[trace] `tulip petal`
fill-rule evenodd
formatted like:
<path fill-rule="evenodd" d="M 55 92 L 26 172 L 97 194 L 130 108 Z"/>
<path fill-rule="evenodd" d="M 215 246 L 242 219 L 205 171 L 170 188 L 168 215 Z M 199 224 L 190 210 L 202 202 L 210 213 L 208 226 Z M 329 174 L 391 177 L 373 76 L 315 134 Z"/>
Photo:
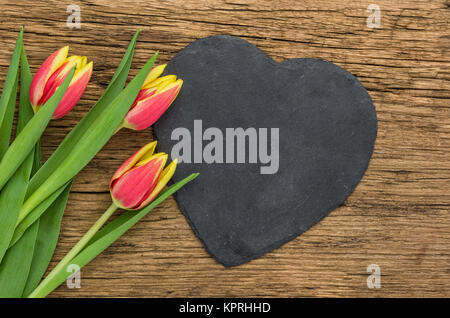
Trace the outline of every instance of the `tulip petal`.
<path fill-rule="evenodd" d="M 153 68 L 152 69 L 149 73 L 142 87 L 143 89 L 153 81 L 159 77 L 163 72 L 167 64 L 162 64 L 164 65 L 160 65 Z"/>
<path fill-rule="evenodd" d="M 129 128 L 136 130 L 142 130 L 154 124 L 158 120 L 171 104 L 178 94 L 181 88 L 183 81 L 178 79 L 176 82 L 167 87 L 162 92 L 155 94 L 148 98 L 138 102 L 134 108 L 130 110 L 124 120 L 123 126 Z"/>
<path fill-rule="evenodd" d="M 37 72 L 33 79 L 30 87 L 30 91 L 29 95 L 30 97 L 30 101 L 32 105 L 37 105 L 43 94 L 47 82 L 50 77 L 59 67 L 65 63 L 69 48 L 67 45 L 52 54 L 46 59 Z"/>
<path fill-rule="evenodd" d="M 75 75 L 70 84 L 66 92 L 56 110 L 53 115 L 53 119 L 57 119 L 62 117 L 72 110 L 72 109 L 80 99 L 85 90 L 90 79 L 92 74 L 93 67 L 93 63 L 91 61 L 81 70 Z"/>
<path fill-rule="evenodd" d="M 155 157 L 145 164 L 134 168 L 128 171 L 117 180 L 113 186 L 111 193 L 114 202 L 120 207 L 128 209 L 135 209 L 153 190 L 157 184 L 160 175 L 167 160 L 167 154 L 158 155 L 158 153 Z"/>
<path fill-rule="evenodd" d="M 135 164 L 141 160 L 141 159 L 146 153 L 153 154 L 157 144 L 157 141 L 154 141 L 142 147 L 124 162 L 116 171 L 111 179 L 110 184 L 110 189 L 111 189 L 113 182 L 120 177 L 126 172 L 132 168 Z"/>
<path fill-rule="evenodd" d="M 149 89 L 144 89 L 140 90 L 140 91 L 133 104 L 130 109 L 132 109 L 136 106 L 139 101 L 147 98 L 155 94 L 157 90 L 157 88 L 151 88 Z"/>
<path fill-rule="evenodd" d="M 148 197 L 139 205 L 138 209 L 139 209 L 147 205 L 155 199 L 156 197 L 166 185 L 168 182 L 172 177 L 176 169 L 177 161 L 177 159 L 176 159 L 170 163 L 162 172 L 155 187 Z"/>

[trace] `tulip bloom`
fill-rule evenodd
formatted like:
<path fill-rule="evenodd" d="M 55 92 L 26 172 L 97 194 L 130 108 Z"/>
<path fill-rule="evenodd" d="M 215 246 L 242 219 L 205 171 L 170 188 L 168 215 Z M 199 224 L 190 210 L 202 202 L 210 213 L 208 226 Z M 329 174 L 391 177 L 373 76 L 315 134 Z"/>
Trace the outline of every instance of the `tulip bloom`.
<path fill-rule="evenodd" d="M 137 97 L 126 116 L 121 126 L 135 130 L 142 130 L 154 124 L 168 108 L 177 96 L 183 83 L 182 79 L 177 79 L 176 75 L 170 75 L 159 77 L 163 72 L 166 66 L 165 64 L 156 67 L 151 70 L 148 75 Z"/>
<path fill-rule="evenodd" d="M 53 119 L 61 118 L 71 110 L 80 99 L 89 81 L 92 74 L 93 62 L 87 63 L 87 58 L 83 56 L 71 56 L 67 58 L 69 47 L 65 46 L 52 54 L 46 59 L 33 78 L 30 88 L 30 101 L 34 111 L 37 112 L 48 100 L 62 83 L 72 68 L 75 66 L 76 70 L 67 90 L 59 104 L 53 115 Z"/>
<path fill-rule="evenodd" d="M 154 154 L 155 147 L 157 142 L 155 141 L 143 147 L 127 160 L 122 165 L 115 173 L 112 178 L 110 184 L 110 190 L 113 201 L 115 205 L 123 209 L 136 210 L 141 208 L 151 203 L 171 178 L 175 172 L 177 161 L 176 159 L 164 169 L 168 156 L 164 153 L 158 153 Z"/>

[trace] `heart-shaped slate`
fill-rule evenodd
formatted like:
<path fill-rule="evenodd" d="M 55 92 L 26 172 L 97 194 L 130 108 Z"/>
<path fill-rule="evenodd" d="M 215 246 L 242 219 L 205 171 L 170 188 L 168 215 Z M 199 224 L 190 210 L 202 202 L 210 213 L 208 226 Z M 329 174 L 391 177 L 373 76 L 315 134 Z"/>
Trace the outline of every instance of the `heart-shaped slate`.
<path fill-rule="evenodd" d="M 255 46 L 237 37 L 218 35 L 197 40 L 182 50 L 168 64 L 165 74 L 176 74 L 185 81 L 178 98 L 156 125 L 154 130 L 159 143 L 159 150 L 182 158 L 174 177 L 174 182 L 197 170 L 201 175 L 193 182 L 176 193 L 175 198 L 193 230 L 210 254 L 225 266 L 235 266 L 261 256 L 300 235 L 335 209 L 350 195 L 364 174 L 372 154 L 377 131 L 376 112 L 369 95 L 363 86 L 352 74 L 332 63 L 316 59 L 291 59 L 280 64 L 275 62 Z"/>

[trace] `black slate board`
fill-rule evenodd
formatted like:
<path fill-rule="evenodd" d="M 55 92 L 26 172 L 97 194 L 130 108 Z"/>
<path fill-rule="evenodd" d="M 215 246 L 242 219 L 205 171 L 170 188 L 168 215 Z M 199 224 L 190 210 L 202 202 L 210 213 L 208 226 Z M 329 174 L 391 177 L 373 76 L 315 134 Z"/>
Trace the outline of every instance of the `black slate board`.
<path fill-rule="evenodd" d="M 200 177 L 176 193 L 175 198 L 193 230 L 213 257 L 225 266 L 235 266 L 261 256 L 303 233 L 339 206 L 352 192 L 368 167 L 377 133 L 377 121 L 375 109 L 366 90 L 352 74 L 332 63 L 316 59 L 290 59 L 279 65 L 256 47 L 237 37 L 221 35 L 197 40 L 182 50 L 168 64 L 165 74 L 176 74 L 185 81 L 178 98 L 153 128 L 159 144 L 159 150 L 171 154 L 173 146 L 180 142 L 172 137 L 174 129 L 181 127 L 189 130 L 194 144 L 194 120 L 201 120 L 203 131 L 210 127 L 218 128 L 224 135 L 223 148 L 226 153 L 226 128 L 254 128 L 259 134 L 262 128 L 279 129 L 279 170 L 273 174 L 261 174 L 262 162 L 247 163 L 180 163 L 174 177 L 175 182 L 195 171 L 200 172 Z M 272 134 L 268 134 L 269 149 Z M 204 148 L 210 141 L 202 141 Z M 247 159 L 250 147 L 245 152 Z"/>

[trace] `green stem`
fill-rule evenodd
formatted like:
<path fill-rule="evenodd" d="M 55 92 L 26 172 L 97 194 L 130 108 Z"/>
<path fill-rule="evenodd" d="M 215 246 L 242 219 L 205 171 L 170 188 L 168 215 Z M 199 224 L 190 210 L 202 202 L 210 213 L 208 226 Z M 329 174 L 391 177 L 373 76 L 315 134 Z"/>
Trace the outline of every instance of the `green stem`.
<path fill-rule="evenodd" d="M 118 208 L 113 202 L 110 206 L 103 214 L 78 242 L 68 253 L 56 266 L 39 285 L 27 298 L 37 298 L 44 297 L 49 293 L 45 290 L 47 286 L 57 274 L 66 268 L 66 267 L 77 255 L 88 243 L 91 239 L 99 230 L 111 216 Z"/>

